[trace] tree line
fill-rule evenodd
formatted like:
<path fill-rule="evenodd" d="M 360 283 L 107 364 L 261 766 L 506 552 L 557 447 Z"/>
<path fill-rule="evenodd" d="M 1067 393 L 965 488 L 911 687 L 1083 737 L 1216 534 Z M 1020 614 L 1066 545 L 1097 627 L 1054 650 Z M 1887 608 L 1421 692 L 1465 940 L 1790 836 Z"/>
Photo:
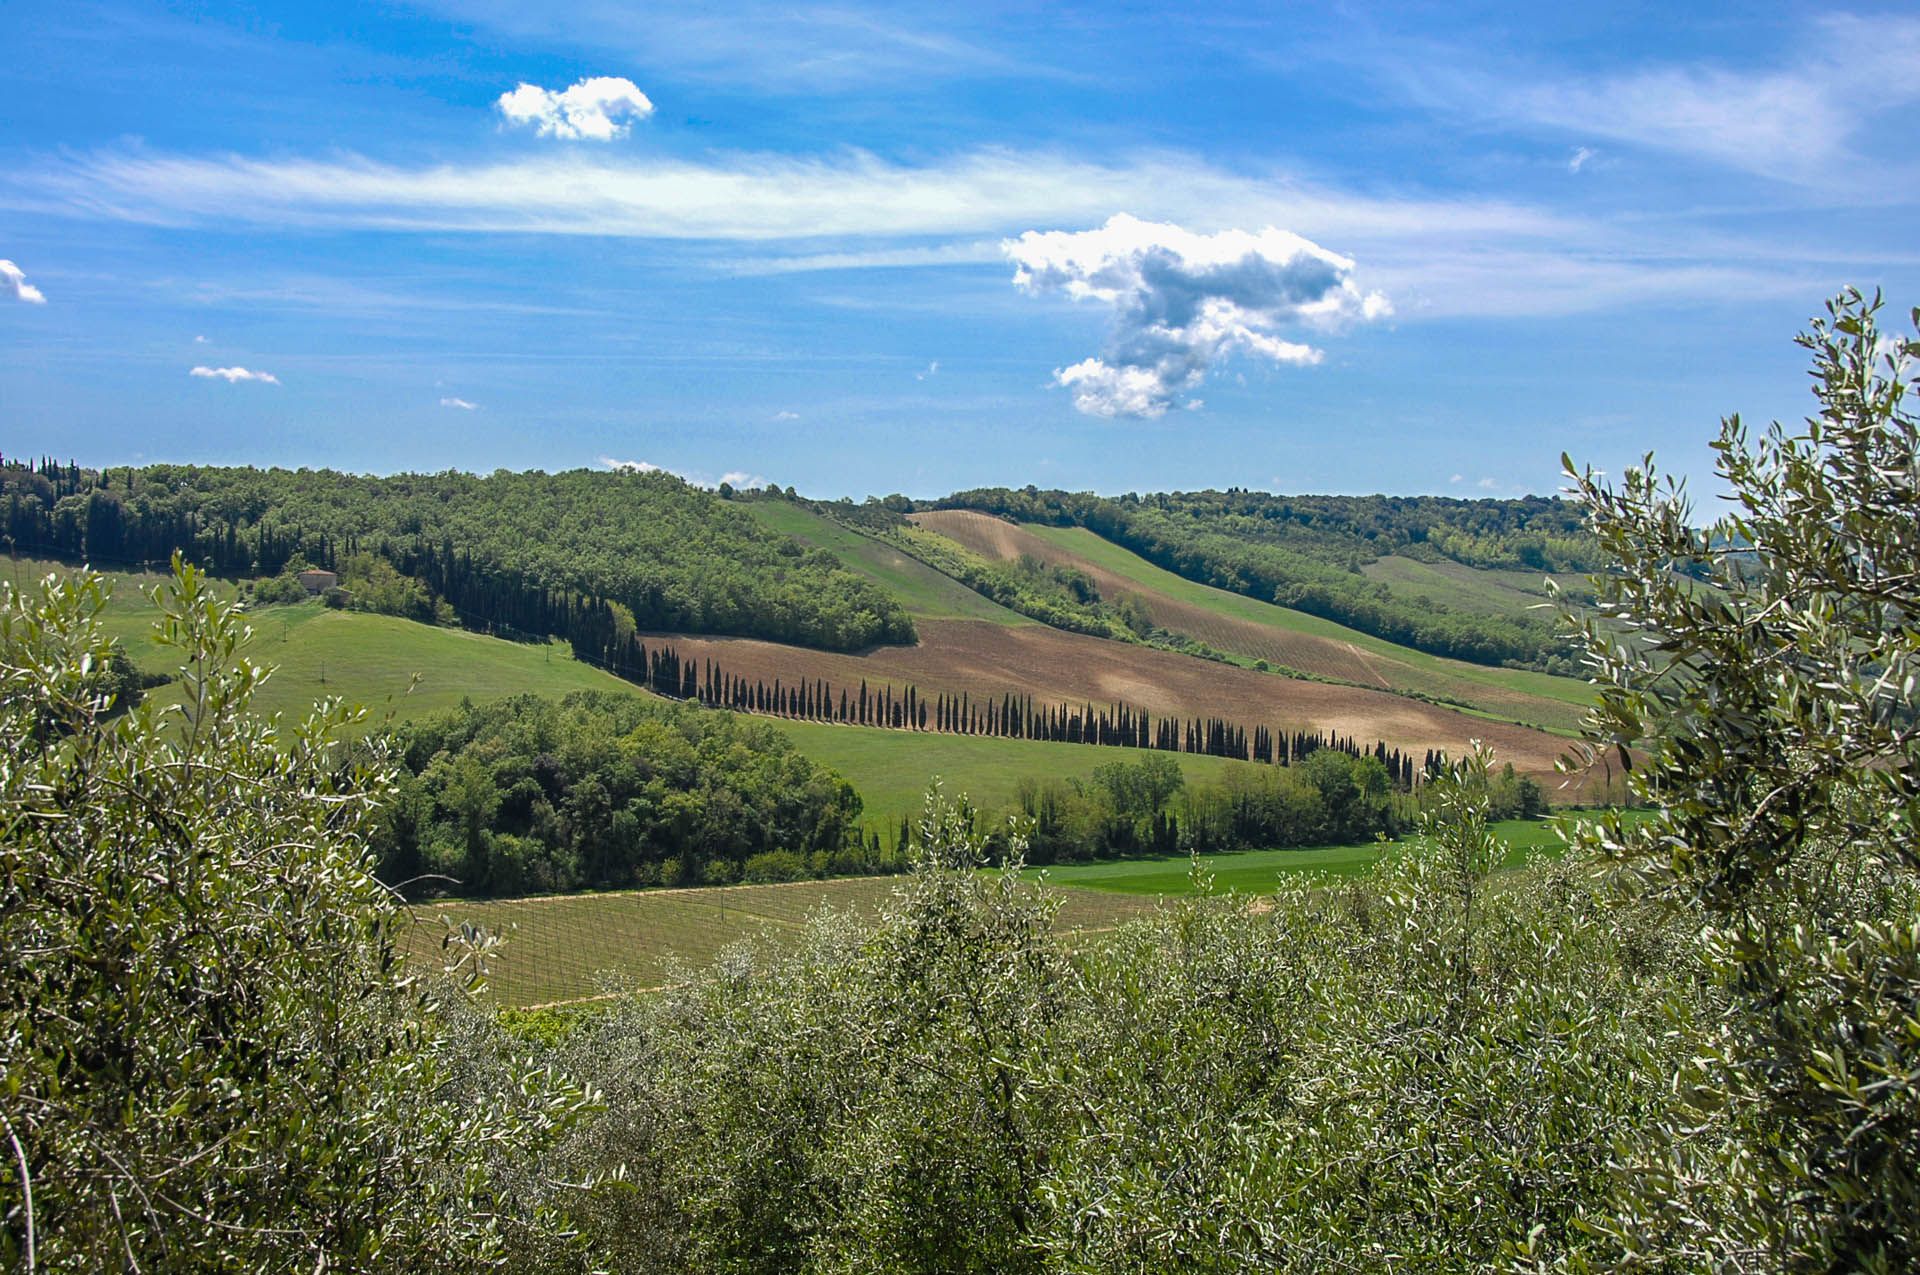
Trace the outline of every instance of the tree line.
<path fill-rule="evenodd" d="M 1405 646 L 1476 663 L 1573 671 L 1570 649 L 1548 622 L 1530 617 L 1462 612 L 1366 578 L 1360 568 L 1389 552 L 1430 561 L 1446 558 L 1473 566 L 1548 571 L 1587 570 L 1597 557 L 1572 505 L 1538 496 L 1509 501 L 1463 501 L 1432 497 L 1290 497 L 1240 490 L 1107 496 L 1028 489 L 982 488 L 956 493 L 925 507 L 975 510 L 1029 522 L 1084 527 L 1169 571 L 1195 581 L 1316 615 Z"/>
<path fill-rule="evenodd" d="M 827 554 L 760 526 L 747 512 L 668 474 L 583 471 L 408 474 L 379 477 L 328 471 L 161 465 L 96 469 L 45 460 L 0 464 L 0 529 L 13 549 L 105 563 L 165 563 L 176 549 L 217 575 L 276 578 L 297 560 L 334 571 L 372 555 L 421 585 L 429 595 L 417 609 L 431 616 L 442 601 L 472 624 L 511 632 L 572 637 L 581 618 L 613 604 L 643 627 L 744 636 L 836 650 L 914 641 L 913 622 L 895 599 Z"/>
<path fill-rule="evenodd" d="M 1037 704 L 1032 694 L 1011 692 L 976 699 L 970 692 L 940 692 L 929 698 L 912 685 L 836 686 L 821 678 L 767 680 L 732 674 L 714 658 L 683 659 L 674 646 L 656 643 L 651 649 L 638 634 L 593 649 L 576 642 L 574 656 L 664 696 L 744 712 L 860 726 L 1160 750 L 1287 765 L 1324 748 L 1377 757 L 1392 782 L 1404 791 L 1443 764 L 1443 756 L 1429 749 L 1417 766 L 1412 754 L 1378 741 L 1365 748 L 1353 737 L 1325 731 L 1278 731 L 1257 724 L 1252 728 L 1217 717 L 1156 718 L 1145 709 L 1124 705 Z"/>

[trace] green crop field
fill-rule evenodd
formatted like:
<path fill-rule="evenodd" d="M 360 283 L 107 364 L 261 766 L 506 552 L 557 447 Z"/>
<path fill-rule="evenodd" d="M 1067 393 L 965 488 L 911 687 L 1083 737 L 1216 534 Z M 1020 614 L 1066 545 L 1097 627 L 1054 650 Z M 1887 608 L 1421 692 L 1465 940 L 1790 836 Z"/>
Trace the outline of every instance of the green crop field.
<path fill-rule="evenodd" d="M 897 598 L 915 617 L 938 619 L 978 619 L 1006 625 L 1027 625 L 1035 622 L 992 601 L 899 550 L 796 504 L 772 500 L 746 503 L 743 507 L 765 526 L 831 553 L 852 571 L 862 574 Z"/>
<path fill-rule="evenodd" d="M 326 695 L 336 695 L 368 708 L 373 723 L 418 717 L 457 706 L 464 697 L 478 702 L 529 692 L 557 697 L 578 689 L 634 690 L 631 685 L 574 659 L 564 643 L 520 643 L 380 615 L 334 610 L 314 602 L 256 609 L 246 617 L 254 635 L 247 654 L 275 671 L 254 699 L 259 712 L 298 714 Z M 149 641 L 156 613 L 149 590 L 169 577 L 115 572 L 104 623 L 136 663 L 147 672 L 173 672 L 172 653 Z M 20 561 L 21 580 L 72 570 L 59 563 Z M 179 693 L 173 685 L 148 692 L 154 703 L 168 703 Z M 213 581 L 215 590 L 232 597 L 231 582 Z"/>
<path fill-rule="evenodd" d="M 1361 567 L 1367 578 L 1386 585 L 1395 595 L 1414 599 L 1425 597 L 1454 611 L 1510 617 L 1552 600 L 1545 586 L 1547 572 L 1475 568 L 1447 560 L 1430 563 L 1392 553 Z M 1581 596 L 1591 592 L 1586 577 L 1577 573 L 1563 573 L 1551 577 L 1566 595 Z"/>
<path fill-rule="evenodd" d="M 1322 847 L 1249 851 L 1204 857 L 1202 863 L 1216 889 L 1258 894 L 1271 890 L 1282 875 L 1296 871 L 1348 876 L 1365 871 L 1406 842 L 1364 843 Z M 1028 874 L 1055 884 L 1141 896 L 1177 896 L 1192 892 L 1191 860 L 1182 856 L 1028 868 Z M 1508 846 L 1506 864 L 1513 867 L 1535 852 L 1551 852 L 1560 845 L 1558 829 L 1563 819 L 1580 817 L 1569 815 L 1539 820 L 1508 820 L 1491 825 L 1491 830 Z"/>
<path fill-rule="evenodd" d="M 1092 745 L 884 730 L 831 724 L 771 719 L 803 752 L 849 779 L 863 796 L 866 826 L 886 831 L 897 827 L 902 816 L 917 817 L 922 810 L 929 779 L 938 776 L 948 797 L 967 795 L 980 810 L 997 813 L 1012 804 L 1019 779 L 1086 778 L 1102 763 L 1136 760 L 1140 751 Z M 1256 763 L 1182 753 L 1176 757 L 1190 782 L 1210 781 L 1233 767 L 1249 767 Z"/>
<path fill-rule="evenodd" d="M 489 973 L 488 993 L 498 1005 L 521 1007 L 584 999 L 615 987 L 655 987 L 668 980 L 675 966 L 699 969 L 732 943 L 760 936 L 778 944 L 796 937 L 810 915 L 824 907 L 872 917 L 900 883 L 897 878 L 863 878 L 785 884 L 589 894 L 506 901 L 444 901 L 420 905 L 402 945 L 408 959 L 431 969 L 445 960 L 441 945 L 449 923 L 475 923 L 505 938 L 502 954 Z M 1060 886 L 1058 927 L 1072 933 L 1093 934 L 1151 910 L 1149 899 Z"/>
<path fill-rule="evenodd" d="M 520 643 L 378 615 L 332 610 L 312 603 L 255 610 L 248 618 L 255 635 L 249 654 L 276 670 L 255 701 L 261 712 L 300 712 L 324 695 L 335 694 L 369 708 L 372 723 L 416 718 L 456 706 L 464 696 L 479 702 L 524 692 L 558 697 L 583 688 L 641 693 L 630 684 L 574 660 L 564 643 Z M 1133 757 L 1130 751 L 1075 744 L 906 732 L 767 718 L 809 756 L 833 768 L 855 786 L 864 800 L 867 826 L 889 835 L 902 817 L 919 815 L 930 778 L 940 776 L 949 795 L 967 794 L 981 809 L 996 813 L 1010 804 L 1019 778 L 1087 778 L 1099 764 Z M 146 641 L 155 612 L 144 591 L 166 577 L 116 577 L 106 621 L 139 665 L 151 671 L 168 671 L 167 653 Z M 1245 762 L 1183 754 L 1179 759 L 1190 780 L 1204 780 Z M 65 567 L 21 560 L 22 580 Z M 163 704 L 177 691 L 161 686 L 149 694 Z"/>
<path fill-rule="evenodd" d="M 1234 619 L 1347 643 L 1383 659 L 1382 671 L 1396 688 L 1471 700 L 1477 687 L 1538 702 L 1530 713 L 1515 714 L 1516 700 L 1507 697 L 1487 706 L 1488 715 L 1525 720 L 1564 733 L 1571 731 L 1592 699 L 1591 688 L 1583 681 L 1536 672 L 1476 665 L 1417 651 L 1308 614 L 1187 580 L 1085 529 L 1023 524 L 1023 529 L 1056 545 L 1066 555 L 1080 558 L 1176 600 Z"/>

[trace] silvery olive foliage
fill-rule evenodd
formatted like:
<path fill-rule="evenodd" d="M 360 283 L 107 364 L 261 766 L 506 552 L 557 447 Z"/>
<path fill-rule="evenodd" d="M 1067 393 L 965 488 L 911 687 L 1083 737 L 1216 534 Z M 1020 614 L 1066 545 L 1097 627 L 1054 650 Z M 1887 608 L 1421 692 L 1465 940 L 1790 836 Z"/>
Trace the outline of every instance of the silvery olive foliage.
<path fill-rule="evenodd" d="M 1806 334 L 1818 411 L 1797 429 L 1776 425 L 1756 436 L 1730 417 L 1713 447 L 1732 510 L 1700 527 L 1683 487 L 1656 474 L 1650 458 L 1613 487 L 1568 466 L 1615 572 L 1597 577 L 1598 613 L 1583 629 L 1591 666 L 1604 693 L 1588 748 L 1633 757 L 1632 793 L 1659 813 L 1646 823 L 1598 825 L 1586 840 L 1631 871 L 1643 893 L 1698 917 L 1693 965 L 1721 999 L 1674 1086 L 1683 1103 L 1671 1120 L 1639 1129 L 1621 1154 L 1623 1194 L 1613 1215 L 1594 1223 L 1623 1247 L 1620 1269 L 1891 1272 L 1920 1270 L 1920 726 L 1914 691 L 1920 664 L 1920 454 L 1909 396 L 1920 343 L 1879 329 L 1880 300 L 1846 292 Z"/>
<path fill-rule="evenodd" d="M 347 754 L 335 744 L 356 715 L 330 701 L 298 723 L 265 722 L 247 713 L 248 697 L 268 674 L 244 656 L 245 628 L 197 570 L 176 562 L 154 638 L 180 660 L 181 707 L 165 710 L 148 701 L 120 714 L 101 676 L 116 650 L 101 628 L 105 583 L 85 572 L 0 598 L 0 1038 L 0 1265 L 15 1271 L 404 1270 L 495 1262 L 507 1238 L 546 1231 L 539 1208 L 507 1195 L 503 1151 L 535 1153 L 585 1109 L 580 1092 L 512 1058 L 493 1034 L 475 1043 L 470 1014 L 450 990 L 429 995 L 400 976 L 390 939 L 407 916 L 371 875 L 366 836 L 390 777 L 377 745 Z"/>
<path fill-rule="evenodd" d="M 567 1036 L 553 1061 L 605 1092 L 606 1113 L 569 1138 L 551 1173 L 600 1183 L 573 1212 L 601 1266 L 622 1271 L 1295 1271 L 1478 1270 L 1555 1261 L 1603 1243 L 1575 1220 L 1609 1200 L 1615 1142 L 1671 1107 L 1667 1080 L 1682 1061 L 1668 1016 L 1689 990 L 1663 981 L 1683 947 L 1660 908 L 1613 901 L 1590 861 L 1543 862 L 1520 874 L 1495 871 L 1505 852 L 1487 833 L 1487 760 L 1477 754 L 1437 785 L 1432 838 L 1369 878 L 1276 885 L 1271 897 L 1200 896 L 1107 935 L 1056 935 L 1049 896 L 1009 871 L 982 867 L 987 842 L 963 806 L 934 796 L 922 825 L 923 858 L 878 922 L 822 916 L 796 951 L 748 946 L 657 996 L 624 1000 Z"/>

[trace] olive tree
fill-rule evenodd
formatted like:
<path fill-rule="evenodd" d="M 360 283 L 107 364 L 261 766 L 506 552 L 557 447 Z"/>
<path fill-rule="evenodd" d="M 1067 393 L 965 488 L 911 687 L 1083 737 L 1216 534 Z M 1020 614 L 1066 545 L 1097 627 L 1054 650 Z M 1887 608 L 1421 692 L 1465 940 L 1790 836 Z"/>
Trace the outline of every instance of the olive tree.
<path fill-rule="evenodd" d="M 1598 611 L 1582 625 L 1587 657 L 1603 693 L 1586 748 L 1632 765 L 1632 796 L 1658 813 L 1637 825 L 1614 818 L 1588 838 L 1631 870 L 1640 887 L 1697 917 L 1699 967 L 1723 1005 L 1675 1087 L 1686 1102 L 1672 1122 L 1643 1130 L 1621 1160 L 1625 1187 L 1615 1216 L 1596 1223 L 1622 1245 L 1621 1267 L 1886 1272 L 1920 1269 L 1920 761 L 1914 682 L 1920 667 L 1920 457 L 1908 395 L 1918 343 L 1881 334 L 1878 301 L 1848 291 L 1799 340 L 1811 353 L 1816 413 L 1797 429 L 1776 424 L 1756 437 L 1732 416 L 1713 445 L 1732 509 L 1701 527 L 1682 483 L 1660 477 L 1649 457 L 1612 488 L 1589 471 L 1568 470 L 1615 570 L 1596 577 Z"/>
<path fill-rule="evenodd" d="M 392 941 L 407 915 L 372 875 L 366 836 L 391 779 L 377 745 L 346 754 L 337 743 L 356 715 L 334 700 L 297 723 L 260 720 L 246 710 L 267 672 L 244 656 L 245 628 L 197 571 L 177 562 L 154 637 L 180 660 L 177 705 L 142 703 L 119 715 L 106 679 L 117 649 L 101 629 L 106 584 L 92 573 L 49 579 L 0 603 L 0 1084 L 0 1262 L 14 1270 L 394 1270 L 497 1257 L 504 1233 L 540 1225 L 541 1203 L 513 1202 L 495 1183 L 504 1148 L 535 1149 L 582 1110 L 581 1096 L 517 1065 L 456 1001 L 438 1001 L 401 975 Z"/>

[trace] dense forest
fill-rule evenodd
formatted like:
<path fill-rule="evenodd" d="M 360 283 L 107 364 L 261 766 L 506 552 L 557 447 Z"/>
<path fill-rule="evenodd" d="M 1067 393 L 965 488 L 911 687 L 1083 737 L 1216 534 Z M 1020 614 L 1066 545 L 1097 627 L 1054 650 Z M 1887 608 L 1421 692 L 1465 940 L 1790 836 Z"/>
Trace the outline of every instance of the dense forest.
<path fill-rule="evenodd" d="M 894 598 L 841 566 L 831 555 L 767 530 L 724 500 L 666 473 L 499 471 L 484 477 L 453 471 L 376 477 L 327 471 L 161 465 L 95 470 L 47 462 L 0 465 L 0 527 L 13 550 L 56 554 L 107 564 L 164 564 L 176 548 L 217 575 L 279 577 L 293 564 L 347 570 L 373 583 L 375 559 L 419 585 L 419 618 L 432 618 L 440 601 L 464 622 L 489 629 L 572 636 L 579 615 L 613 605 L 630 626 L 744 636 L 840 650 L 915 640 L 912 622 Z"/>
<path fill-rule="evenodd" d="M 586 887 L 711 884 L 881 871 L 877 845 L 870 852 L 858 833 L 861 799 L 844 780 L 799 753 L 784 735 L 742 716 L 600 692 L 577 692 L 558 702 L 531 695 L 458 710 L 402 726 L 397 732 L 398 780 L 374 841 L 383 879 L 396 884 L 416 880 L 424 892 L 495 896 L 556 892 Z"/>
<path fill-rule="evenodd" d="M 955 493 L 926 507 L 976 510 L 1028 522 L 1085 527 L 1170 571 L 1210 585 L 1304 611 L 1416 649 L 1480 663 L 1571 671 L 1569 650 L 1544 618 L 1466 614 L 1395 592 L 1359 573 L 1362 566 L 1390 552 L 1427 560 L 1448 559 L 1478 568 L 1510 568 L 1546 572 L 1591 570 L 1598 565 L 1596 545 L 1581 528 L 1576 508 L 1555 498 L 1468 501 L 1434 497 L 1282 496 L 1243 490 L 1106 496 L 1028 489 L 983 488 Z"/>
<path fill-rule="evenodd" d="M 843 779 L 801 755 L 783 735 L 743 715 L 602 692 L 577 692 L 557 702 L 530 695 L 458 710 L 398 727 L 391 738 L 397 778 L 372 840 L 381 879 L 417 898 L 435 894 L 506 897 L 590 888 L 710 885 L 903 871 L 921 847 L 920 828 L 908 819 L 886 840 L 858 829 L 862 799 Z M 1097 766 L 1089 780 L 1022 780 L 1014 803 L 1033 862 L 1043 864 L 1125 856 L 1312 845 L 1398 834 L 1409 827 L 1420 802 L 1406 795 L 1402 755 L 1302 733 L 1279 743 L 1296 761 L 1199 785 L 1188 785 L 1176 758 L 1159 753 L 1136 754 Z M 1499 817 L 1535 816 L 1546 807 L 1540 786 L 1508 769 L 1491 790 Z M 1444 760 L 1428 756 L 1428 772 L 1439 774 Z M 1003 850 L 1009 843 L 1002 829 L 992 839 Z"/>

